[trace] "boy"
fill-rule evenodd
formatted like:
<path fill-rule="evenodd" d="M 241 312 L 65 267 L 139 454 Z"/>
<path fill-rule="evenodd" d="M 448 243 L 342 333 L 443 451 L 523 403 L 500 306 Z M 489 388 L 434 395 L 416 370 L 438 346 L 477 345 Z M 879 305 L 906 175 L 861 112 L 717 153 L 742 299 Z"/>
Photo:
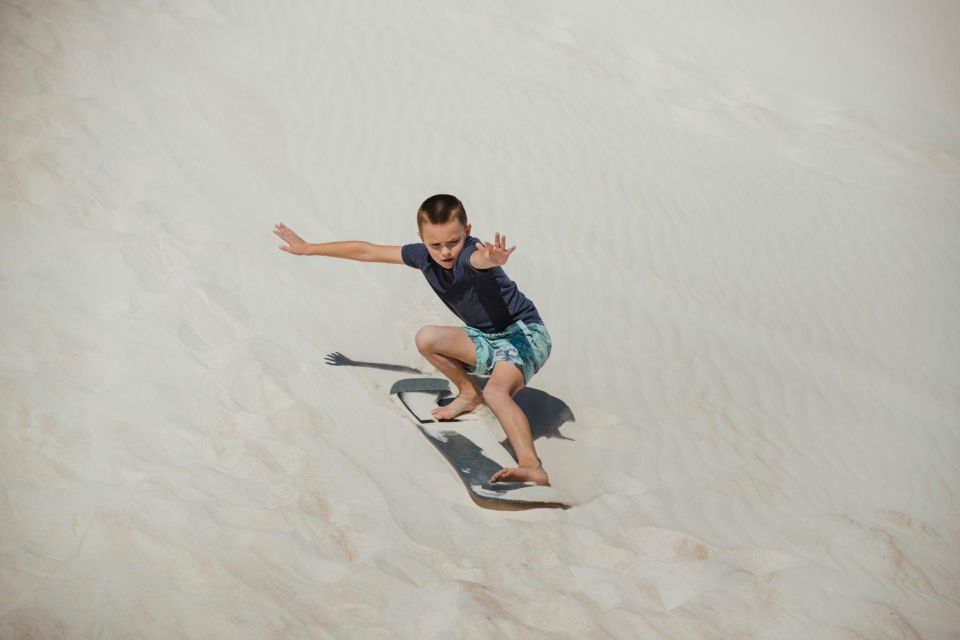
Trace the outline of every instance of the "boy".
<path fill-rule="evenodd" d="M 512 398 L 546 362 L 551 350 L 551 339 L 533 303 L 523 295 L 501 268 L 516 248 L 506 249 L 506 237 L 496 233 L 494 244 L 485 244 L 470 235 L 471 228 L 462 203 L 454 196 L 439 193 L 424 201 L 417 213 L 418 234 L 423 242 L 401 246 L 387 246 L 355 241 L 308 244 L 283 224 L 277 224 L 273 232 L 286 242 L 280 249 L 296 255 L 321 255 L 364 261 L 407 265 L 420 270 L 439 297 L 467 326 L 423 326 L 416 335 L 416 345 L 421 354 L 455 384 L 460 393 L 449 405 L 432 410 L 434 418 L 447 421 L 486 403 L 497 417 L 517 456 L 519 467 L 501 469 L 489 481 L 518 480 L 549 486 L 549 479 L 535 451 L 528 420 Z M 490 378 L 482 392 L 470 375 Z"/>

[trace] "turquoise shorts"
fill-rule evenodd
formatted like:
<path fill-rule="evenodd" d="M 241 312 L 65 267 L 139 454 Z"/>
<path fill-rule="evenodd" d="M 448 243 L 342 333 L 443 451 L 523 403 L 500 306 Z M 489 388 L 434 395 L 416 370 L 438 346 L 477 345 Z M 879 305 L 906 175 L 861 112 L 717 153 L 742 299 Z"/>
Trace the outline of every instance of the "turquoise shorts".
<path fill-rule="evenodd" d="M 474 344 L 476 351 L 476 365 L 472 367 L 465 365 L 467 373 L 481 377 L 491 376 L 496 361 L 508 361 L 513 363 L 522 371 L 525 385 L 538 372 L 549 357 L 552 347 L 551 338 L 545 326 L 536 323 L 526 324 L 520 320 L 507 327 L 505 331 L 498 333 L 485 333 L 468 325 L 464 328 Z"/>

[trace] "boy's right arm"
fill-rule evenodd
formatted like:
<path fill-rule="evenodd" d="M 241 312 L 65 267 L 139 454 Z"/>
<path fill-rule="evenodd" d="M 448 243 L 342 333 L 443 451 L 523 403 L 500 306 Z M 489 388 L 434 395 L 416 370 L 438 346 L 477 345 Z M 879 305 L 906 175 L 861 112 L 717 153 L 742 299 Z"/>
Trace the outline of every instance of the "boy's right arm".
<path fill-rule="evenodd" d="M 279 246 L 281 250 L 297 255 L 317 255 L 371 262 L 377 262 L 393 264 L 403 264 L 401 253 L 402 246 L 394 246 L 378 245 L 362 241 L 343 241 L 314 244 L 307 243 L 290 229 L 281 223 L 275 226 L 274 233 L 288 244 Z"/>

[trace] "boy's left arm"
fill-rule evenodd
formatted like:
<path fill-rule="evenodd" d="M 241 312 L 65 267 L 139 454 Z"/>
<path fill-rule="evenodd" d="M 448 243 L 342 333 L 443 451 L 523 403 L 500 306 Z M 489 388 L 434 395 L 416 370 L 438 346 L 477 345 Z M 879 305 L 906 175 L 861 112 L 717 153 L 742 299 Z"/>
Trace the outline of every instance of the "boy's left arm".
<path fill-rule="evenodd" d="M 502 266 L 508 261 L 509 257 L 516 248 L 516 245 L 508 250 L 506 247 L 506 236 L 497 232 L 495 235 L 495 242 L 492 244 L 479 242 L 475 243 L 477 248 L 469 258 L 470 263 L 472 267 L 479 270 L 483 270 L 498 266 Z"/>

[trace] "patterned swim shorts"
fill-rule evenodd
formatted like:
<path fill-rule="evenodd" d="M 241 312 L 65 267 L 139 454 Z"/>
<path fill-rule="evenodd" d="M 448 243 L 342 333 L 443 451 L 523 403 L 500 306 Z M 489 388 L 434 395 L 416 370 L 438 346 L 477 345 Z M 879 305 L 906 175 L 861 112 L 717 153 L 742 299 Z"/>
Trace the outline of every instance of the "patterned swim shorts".
<path fill-rule="evenodd" d="M 464 328 L 476 347 L 476 367 L 464 366 L 468 374 L 486 378 L 491 375 L 496 361 L 509 361 L 517 365 L 522 371 L 525 385 L 538 372 L 549 357 L 552 347 L 551 338 L 545 326 L 537 323 L 525 324 L 522 320 L 509 325 L 505 331 L 498 333 L 485 333 L 468 325 Z"/>

